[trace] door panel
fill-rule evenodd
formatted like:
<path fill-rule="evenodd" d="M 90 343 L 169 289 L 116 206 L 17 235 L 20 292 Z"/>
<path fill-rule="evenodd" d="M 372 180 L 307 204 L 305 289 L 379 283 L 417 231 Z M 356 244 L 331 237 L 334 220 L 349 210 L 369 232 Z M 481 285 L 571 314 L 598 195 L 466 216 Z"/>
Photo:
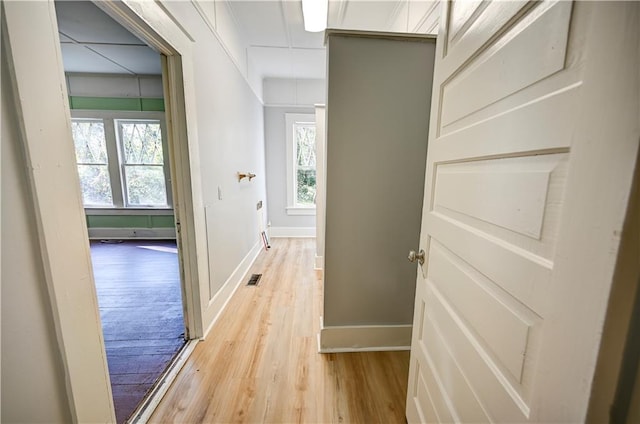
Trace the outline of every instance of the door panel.
<path fill-rule="evenodd" d="M 590 88 L 607 80 L 603 72 L 586 80 L 587 70 L 601 61 L 594 52 L 589 58 L 585 41 L 597 7 L 624 21 L 625 12 L 596 4 L 576 4 L 566 1 L 521 2 L 445 2 L 437 48 L 421 237 L 421 247 L 427 252 L 425 264 L 418 271 L 407 407 L 408 422 L 478 422 L 583 421 L 601 324 L 609 279 L 588 281 L 590 265 L 597 273 L 613 267 L 617 245 L 603 256 L 579 241 L 583 231 L 566 212 L 580 210 L 586 228 L 618 228 L 616 207 L 600 213 L 588 199 L 598 199 L 598 192 L 587 184 L 589 166 L 620 162 L 615 149 L 597 149 L 578 131 L 591 125 L 585 114 L 597 114 Z M 623 186 L 627 191 L 630 183 L 620 174 L 617 181 L 605 177 L 601 191 Z M 620 145 L 634 152 L 633 138 L 613 137 Z M 625 176 L 633 169 L 632 159 L 626 162 Z M 620 134 L 633 134 L 628 125 Z M 580 197 L 573 194 L 584 192 L 594 195 Z"/>
<path fill-rule="evenodd" d="M 496 358 L 494 362 L 502 364 L 514 380 L 520 382 L 522 377 L 524 362 L 523 352 L 526 352 L 530 334 L 539 317 L 527 307 L 515 301 L 515 299 L 439 243 L 432 239 L 429 255 L 430 263 L 427 277 L 433 284 L 432 289 L 437 291 L 439 296 L 447 302 L 467 329 L 484 347 L 486 353 Z"/>
<path fill-rule="evenodd" d="M 474 53 L 473 63 L 462 67 L 442 85 L 441 125 L 443 130 L 453 122 L 530 85 L 562 69 L 565 62 L 571 3 L 566 2 L 537 6 L 520 21 L 503 34 L 495 43 Z"/>
<path fill-rule="evenodd" d="M 539 240 L 542 235 L 542 228 L 545 221 L 548 204 L 547 199 L 548 192 L 556 186 L 562 186 L 561 169 L 567 158 L 567 154 L 525 156 L 468 162 L 448 163 L 437 166 L 435 175 L 433 209 L 443 214 L 451 216 L 447 211 L 455 212 L 478 221 L 482 221 L 523 236 Z M 490 231 L 490 227 L 485 227 L 485 231 Z"/>
<path fill-rule="evenodd" d="M 503 368 L 463 323 L 453 308 L 436 289 L 428 289 L 427 294 L 427 320 L 425 324 L 425 339 L 429 341 L 428 353 L 440 375 L 441 370 L 448 370 L 440 376 L 445 383 L 449 383 L 450 387 L 444 387 L 446 393 L 451 395 L 452 408 L 461 422 L 488 422 L 492 421 L 511 422 L 522 422 L 530 410 L 522 398 L 522 388 L 506 375 Z M 485 411 L 481 417 L 479 410 Z"/>

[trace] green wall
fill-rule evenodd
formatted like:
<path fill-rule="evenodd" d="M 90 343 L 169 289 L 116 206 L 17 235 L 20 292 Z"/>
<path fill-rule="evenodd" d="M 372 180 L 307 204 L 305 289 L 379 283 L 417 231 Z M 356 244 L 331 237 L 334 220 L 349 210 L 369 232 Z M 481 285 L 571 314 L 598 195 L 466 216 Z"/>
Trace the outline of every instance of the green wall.
<path fill-rule="evenodd" d="M 90 228 L 172 228 L 175 226 L 173 214 L 164 215 L 86 215 L 87 225 Z"/>

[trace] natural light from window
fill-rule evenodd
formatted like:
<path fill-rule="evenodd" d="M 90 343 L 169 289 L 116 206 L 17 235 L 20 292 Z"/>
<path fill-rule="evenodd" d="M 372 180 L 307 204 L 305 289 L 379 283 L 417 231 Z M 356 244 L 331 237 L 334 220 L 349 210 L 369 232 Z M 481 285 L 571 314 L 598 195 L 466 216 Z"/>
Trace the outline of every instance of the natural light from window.
<path fill-rule="evenodd" d="M 315 215 L 316 211 L 316 133 L 315 114 L 305 114 L 285 113 L 287 168 L 287 203 L 286 212 L 290 215 Z"/>
<path fill-rule="evenodd" d="M 295 137 L 296 159 L 295 167 L 296 189 L 296 205 L 309 207 L 315 205 L 316 189 L 316 163 L 315 140 L 316 129 L 314 124 L 304 124 L 300 123 L 295 125 Z"/>
<path fill-rule="evenodd" d="M 167 204 L 161 131 L 159 122 L 123 121 L 117 121 L 120 144 L 122 155 L 123 169 L 126 191 L 126 204 L 130 206 L 166 206 Z"/>
<path fill-rule="evenodd" d="M 163 125 L 159 119 L 133 119 L 126 117 L 113 116 L 98 113 L 89 117 L 72 118 L 72 133 L 74 141 L 79 176 L 84 206 L 90 208 L 170 208 L 170 198 L 166 151 L 166 144 L 163 140 Z"/>
<path fill-rule="evenodd" d="M 83 120 L 72 122 L 72 131 L 75 147 L 79 175 L 84 204 L 90 206 L 113 206 L 113 200 L 108 165 L 108 160 L 105 135 L 104 124 L 101 120 Z"/>

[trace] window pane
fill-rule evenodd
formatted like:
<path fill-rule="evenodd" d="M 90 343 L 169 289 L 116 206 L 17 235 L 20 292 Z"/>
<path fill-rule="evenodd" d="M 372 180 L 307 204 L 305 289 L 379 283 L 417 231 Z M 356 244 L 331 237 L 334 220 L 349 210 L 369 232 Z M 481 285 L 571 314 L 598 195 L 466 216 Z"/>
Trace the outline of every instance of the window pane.
<path fill-rule="evenodd" d="M 97 121 L 72 121 L 72 133 L 75 145 L 76 157 L 78 163 L 89 164 L 107 164 L 107 156 L 105 135 L 103 122 Z"/>
<path fill-rule="evenodd" d="M 166 206 L 167 204 L 165 181 L 164 174 L 162 166 L 125 166 L 125 180 L 127 193 L 128 205 L 133 206 Z"/>
<path fill-rule="evenodd" d="M 122 139 L 121 141 L 125 164 L 163 164 L 162 142 L 160 124 L 157 122 L 133 122 L 119 121 Z"/>
<path fill-rule="evenodd" d="M 316 129 L 314 125 L 304 125 L 298 124 L 295 128 L 296 150 L 297 157 L 296 160 L 296 165 L 305 167 L 308 166 L 314 167 L 316 166 L 315 147 L 315 133 Z"/>
<path fill-rule="evenodd" d="M 315 205 L 316 187 L 316 169 L 297 169 L 297 198 L 296 200 L 298 204 L 310 206 Z"/>
<path fill-rule="evenodd" d="M 113 202 L 109 176 L 107 165 L 78 165 L 78 170 L 84 205 L 99 206 L 112 206 Z"/>

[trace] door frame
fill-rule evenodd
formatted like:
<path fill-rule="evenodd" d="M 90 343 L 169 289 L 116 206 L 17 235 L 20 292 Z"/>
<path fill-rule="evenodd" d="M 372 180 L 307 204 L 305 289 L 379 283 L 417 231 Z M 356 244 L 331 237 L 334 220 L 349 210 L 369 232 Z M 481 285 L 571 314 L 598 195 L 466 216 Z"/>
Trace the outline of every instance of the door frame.
<path fill-rule="evenodd" d="M 116 422 L 89 247 L 87 228 L 75 161 L 70 124 L 70 113 L 54 4 L 50 0 L 46 2 L 2 2 L 2 42 L 8 53 L 10 72 L 25 159 L 24 167 L 29 183 L 44 273 L 58 345 L 70 412 L 73 422 Z M 193 40 L 157 2 L 112 1 L 94 3 L 163 55 L 163 75 L 174 203 L 178 244 L 181 252 L 181 273 L 185 322 L 191 339 L 202 337 L 204 325 L 201 299 L 208 299 L 208 285 L 209 277 L 206 263 L 207 253 L 196 125 L 192 46 Z"/>
<path fill-rule="evenodd" d="M 200 187 L 199 159 L 195 118 L 195 113 L 189 114 L 189 126 L 186 118 L 189 110 L 195 110 L 194 97 L 186 95 L 187 91 L 194 94 L 195 88 L 188 72 L 192 66 L 192 57 L 190 45 L 194 40 L 173 22 L 156 3 L 132 3 L 121 0 L 109 2 L 91 0 L 94 4 L 161 55 L 162 77 L 169 151 L 170 173 L 181 279 L 181 286 L 186 340 L 200 338 L 204 335 L 200 295 L 200 281 L 208 281 L 208 268 L 199 263 L 197 252 L 206 252 L 206 239 L 198 235 L 205 233 L 204 207 L 195 207 L 203 204 Z"/>

